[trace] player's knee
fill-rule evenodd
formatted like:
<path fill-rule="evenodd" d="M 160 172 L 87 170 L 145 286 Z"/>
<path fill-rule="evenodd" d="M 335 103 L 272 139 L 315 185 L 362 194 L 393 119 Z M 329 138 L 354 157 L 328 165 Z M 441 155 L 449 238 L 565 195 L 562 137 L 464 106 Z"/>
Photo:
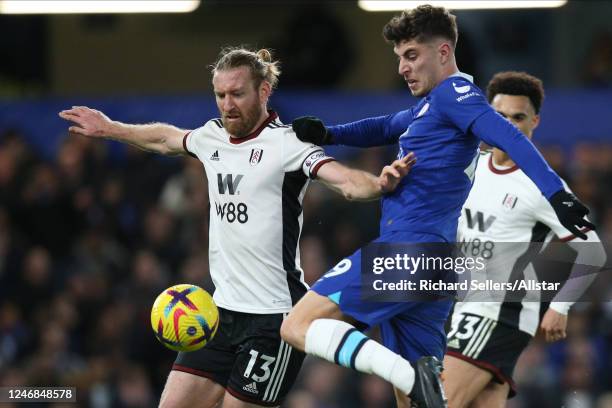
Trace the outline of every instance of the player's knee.
<path fill-rule="evenodd" d="M 448 401 L 448 405 L 449 407 L 458 408 L 466 408 L 468 405 L 462 395 L 456 395 L 458 394 L 452 395 L 446 394 L 447 399 Z"/>
<path fill-rule="evenodd" d="M 443 382 L 445 393 L 448 400 L 448 406 L 455 408 L 463 408 L 467 406 L 466 395 L 465 389 L 462 387 L 458 387 L 456 382 L 452 382 L 447 380 Z"/>
<path fill-rule="evenodd" d="M 172 398 L 172 394 L 171 389 L 172 387 L 170 383 L 171 382 L 170 378 L 168 378 L 161 395 L 159 404 L 158 408 L 168 408 L 177 405 L 171 403 Z"/>
<path fill-rule="evenodd" d="M 181 401 L 177 397 L 176 393 L 171 390 L 167 385 L 162 392 L 158 408 L 176 408 L 181 406 Z"/>
<path fill-rule="evenodd" d="M 177 408 L 188 407 L 191 401 L 188 401 L 188 398 L 179 391 L 171 382 L 167 382 L 162 392 L 158 408 Z"/>
<path fill-rule="evenodd" d="M 494 382 L 490 382 L 485 389 L 478 394 L 470 406 L 470 408 L 501 408 L 505 407 L 510 387 L 508 383 L 500 384 Z"/>

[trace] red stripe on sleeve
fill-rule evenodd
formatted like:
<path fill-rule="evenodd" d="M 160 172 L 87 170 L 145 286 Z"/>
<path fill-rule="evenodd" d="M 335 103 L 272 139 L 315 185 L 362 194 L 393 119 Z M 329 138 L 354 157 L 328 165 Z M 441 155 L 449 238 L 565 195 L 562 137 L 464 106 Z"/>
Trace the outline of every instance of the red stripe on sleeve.
<path fill-rule="evenodd" d="M 317 173 L 321 166 L 324 164 L 336 160 L 333 158 L 326 158 L 328 159 L 324 159 L 315 164 L 311 170 L 310 169 L 311 178 L 314 179 L 317 177 Z"/>

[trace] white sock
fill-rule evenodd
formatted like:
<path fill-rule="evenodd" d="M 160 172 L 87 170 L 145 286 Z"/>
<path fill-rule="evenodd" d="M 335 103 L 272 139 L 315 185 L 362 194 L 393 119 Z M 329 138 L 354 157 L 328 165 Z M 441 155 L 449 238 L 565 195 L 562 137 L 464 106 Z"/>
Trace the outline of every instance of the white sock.
<path fill-rule="evenodd" d="M 349 324 L 340 320 L 326 319 L 317 319 L 312 322 L 306 333 L 305 349 L 306 353 L 320 357 L 328 361 L 369 374 L 374 374 L 386 380 L 406 394 L 409 394 L 413 387 L 415 374 L 413 369 L 409 362 L 387 348 L 364 335 Z"/>

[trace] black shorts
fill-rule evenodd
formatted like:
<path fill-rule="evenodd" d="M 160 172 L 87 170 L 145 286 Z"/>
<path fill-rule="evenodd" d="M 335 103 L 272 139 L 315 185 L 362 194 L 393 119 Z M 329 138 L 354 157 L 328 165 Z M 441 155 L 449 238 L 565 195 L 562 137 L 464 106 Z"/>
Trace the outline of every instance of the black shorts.
<path fill-rule="evenodd" d="M 506 383 L 510 384 L 509 399 L 516 394 L 516 385 L 512 378 L 513 371 L 520 355 L 527 346 L 532 336 L 515 328 L 491 319 L 469 313 L 462 313 L 457 328 L 453 328 L 448 336 L 446 354 L 466 361 L 493 374 L 493 380 L 501 384 Z"/>
<path fill-rule="evenodd" d="M 203 348 L 197 351 L 178 354 L 172 369 L 206 377 L 225 387 L 228 392 L 240 400 L 264 406 L 279 406 L 294 383 L 304 358 L 305 354 L 289 346 L 280 336 L 280 328 L 284 314 L 254 314 L 242 313 L 219 308 L 220 322 L 218 330 L 212 341 Z"/>

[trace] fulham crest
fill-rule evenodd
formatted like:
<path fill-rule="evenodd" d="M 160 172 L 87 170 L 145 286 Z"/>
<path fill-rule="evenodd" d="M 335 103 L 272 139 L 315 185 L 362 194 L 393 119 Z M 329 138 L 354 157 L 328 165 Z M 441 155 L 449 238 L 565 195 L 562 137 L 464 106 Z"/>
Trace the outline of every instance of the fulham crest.
<path fill-rule="evenodd" d="M 263 149 L 255 148 L 256 149 L 252 149 L 249 161 L 250 165 L 254 166 L 258 164 L 260 162 L 263 155 Z"/>
<path fill-rule="evenodd" d="M 502 205 L 507 209 L 512 209 L 515 207 L 518 200 L 518 197 L 514 195 L 507 193 L 504 198 L 502 202 Z"/>

